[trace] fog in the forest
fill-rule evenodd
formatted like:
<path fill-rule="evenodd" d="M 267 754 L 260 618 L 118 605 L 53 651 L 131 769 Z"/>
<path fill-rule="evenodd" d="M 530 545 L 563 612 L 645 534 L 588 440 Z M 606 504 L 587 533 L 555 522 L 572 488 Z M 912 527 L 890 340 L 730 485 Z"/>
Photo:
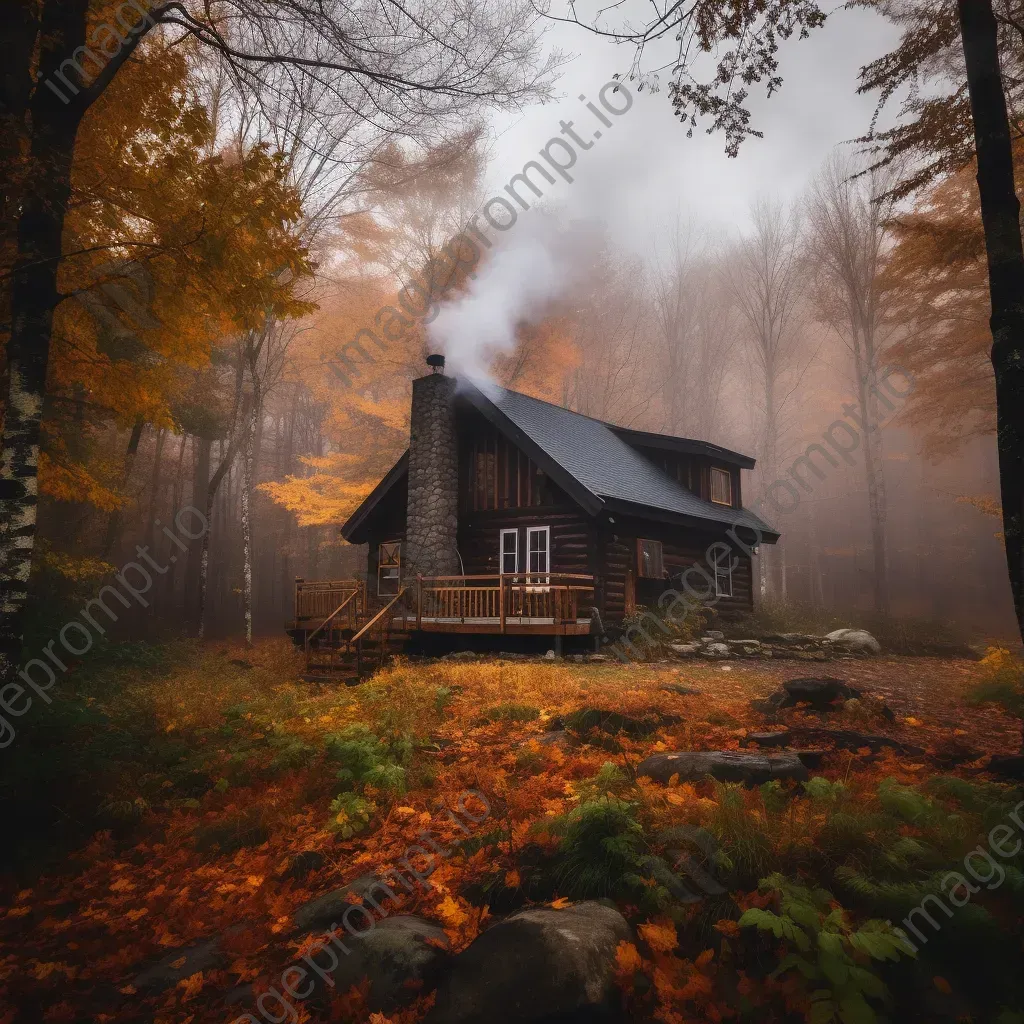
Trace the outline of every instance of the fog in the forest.
<path fill-rule="evenodd" d="M 130 629 L 143 632 L 203 624 L 208 635 L 239 633 L 243 624 L 246 561 L 251 565 L 254 631 L 277 634 L 290 614 L 294 578 L 327 579 L 364 571 L 364 553 L 341 542 L 338 527 L 405 449 L 409 387 L 429 349 L 447 353 L 449 373 L 488 374 L 499 383 L 614 423 L 705 440 L 757 457 L 758 468 L 744 474 L 742 498 L 783 534 L 755 568 L 762 600 L 795 603 L 840 613 L 871 610 L 952 622 L 986 636 L 1013 634 L 1013 618 L 1000 541 L 990 375 L 983 340 L 966 343 L 943 373 L 914 357 L 928 338 L 985 335 L 984 297 L 947 319 L 926 291 L 927 267 L 899 224 L 924 206 L 880 200 L 892 181 L 866 169 L 850 140 L 864 131 L 875 101 L 854 94 L 853 78 L 889 28 L 863 12 L 825 30 L 815 48 L 787 44 L 787 86 L 779 96 L 753 105 L 765 138 L 747 140 L 736 159 L 725 158 L 720 138 L 687 137 L 653 77 L 621 80 L 631 102 L 562 174 L 539 156 L 567 120 L 589 139 L 598 123 L 588 108 L 617 67 L 607 45 L 575 36 L 577 58 L 567 64 L 558 100 L 409 142 L 353 148 L 343 176 L 295 153 L 306 243 L 318 267 L 298 291 L 316 310 L 221 339 L 208 366 L 176 370 L 172 423 L 82 425 L 81 442 L 130 499 L 122 506 L 44 498 L 43 535 L 49 550 L 86 552 L 108 568 L 122 565 L 143 544 L 167 567 Z M 210 530 L 179 551 L 163 529 L 187 504 L 210 513 Z M 206 100 L 219 110 L 225 145 L 239 121 L 224 82 L 210 84 Z M 523 203 L 512 203 L 506 184 L 532 160 L 543 165 Z M 945 397 L 962 385 L 963 413 L 951 414 Z M 511 214 L 491 205 L 498 227 L 479 216 L 496 195 Z M 486 245 L 464 230 L 474 217 L 485 227 Z M 102 304 L 82 302 L 75 316 L 102 316 Z M 809 94 L 828 116 L 806 112 Z"/>

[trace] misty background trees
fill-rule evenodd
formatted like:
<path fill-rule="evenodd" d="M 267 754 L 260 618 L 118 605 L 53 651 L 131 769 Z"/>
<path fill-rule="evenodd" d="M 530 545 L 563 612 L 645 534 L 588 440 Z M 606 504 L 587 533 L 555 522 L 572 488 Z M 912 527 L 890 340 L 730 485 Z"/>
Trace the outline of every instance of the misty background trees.
<path fill-rule="evenodd" d="M 34 586 L 38 595 L 89 588 L 146 544 L 167 568 L 130 630 L 277 633 L 291 610 L 293 579 L 350 576 L 365 564 L 362 554 L 341 543 L 337 529 L 405 448 L 410 380 L 421 372 L 438 303 L 465 294 L 495 253 L 485 249 L 479 266 L 450 255 L 483 196 L 491 144 L 481 116 L 486 104 L 545 96 L 555 64 L 513 6 L 460 30 L 461 56 L 410 82 L 398 81 L 401 63 L 382 41 L 357 72 L 339 78 L 328 59 L 298 75 L 287 69 L 301 39 L 279 26 L 267 36 L 282 47 L 281 61 L 255 68 L 236 54 L 250 29 L 225 22 L 220 43 L 199 23 L 176 27 L 172 19 L 135 43 L 135 58 L 99 82 L 77 122 L 60 284 L 68 298 L 55 307 L 40 438 L 40 542 Z M 583 226 L 551 201 L 522 214 L 545 221 L 563 246 L 564 283 L 514 324 L 515 348 L 494 358 L 488 369 L 497 382 L 614 423 L 712 441 L 756 456 L 742 496 L 784 535 L 758 562 L 761 599 L 830 609 L 958 619 L 990 633 L 1009 629 L 998 512 L 984 235 L 971 169 L 947 155 L 911 195 L 893 168 L 872 167 L 859 146 L 846 146 L 828 159 L 793 203 L 763 194 L 738 225 L 703 223 L 699 203 L 670 212 L 640 250 L 626 251 L 598 217 Z M 731 148 L 750 132 L 736 94 L 723 106 L 698 88 L 674 99 L 719 121 Z M 347 382 L 331 369 L 339 348 L 368 328 L 385 338 Z M 180 557 L 164 530 L 189 503 L 208 515 L 210 528 Z M 838 420 L 857 428 L 857 450 L 793 468 Z M 894 365 L 911 375 L 912 393 L 891 403 L 879 397 L 881 377 Z M 747 58 L 770 80 L 763 25 Z M 446 46 L 426 29 L 415 45 L 432 60 Z M 794 32 L 819 24 L 815 4 L 802 3 Z M 333 25 L 330 45 L 349 45 Z M 8 263 L 21 258 L 7 237 Z"/>

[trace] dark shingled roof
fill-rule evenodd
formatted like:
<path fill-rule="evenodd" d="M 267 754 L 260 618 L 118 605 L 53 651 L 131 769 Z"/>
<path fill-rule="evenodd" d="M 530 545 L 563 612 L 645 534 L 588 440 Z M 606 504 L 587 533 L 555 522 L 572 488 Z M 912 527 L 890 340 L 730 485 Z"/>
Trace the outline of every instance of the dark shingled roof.
<path fill-rule="evenodd" d="M 694 525 L 731 526 L 755 530 L 764 542 L 774 543 L 780 535 L 750 510 L 724 507 L 698 497 L 670 477 L 620 436 L 618 432 L 643 447 L 651 447 L 650 439 L 661 439 L 657 447 L 668 447 L 668 442 L 679 441 L 680 450 L 694 451 L 745 468 L 753 467 L 753 459 L 708 443 L 626 430 L 496 385 L 460 380 L 456 398 L 470 403 L 516 445 L 527 453 L 555 482 L 591 514 L 613 510 L 643 518 L 657 518 Z M 376 505 L 408 470 L 405 454 L 344 525 L 341 534 L 349 541 L 362 541 L 361 529 Z"/>
<path fill-rule="evenodd" d="M 471 388 L 485 396 L 494 406 L 576 481 L 596 498 L 644 506 L 693 519 L 703 519 L 714 523 L 749 527 L 774 537 L 778 533 L 751 511 L 744 509 L 729 509 L 700 498 L 670 477 L 617 435 L 611 425 L 534 398 L 490 384 L 478 383 L 460 388 L 472 400 Z M 728 461 L 753 461 L 725 449 L 709 446 L 731 457 Z"/>

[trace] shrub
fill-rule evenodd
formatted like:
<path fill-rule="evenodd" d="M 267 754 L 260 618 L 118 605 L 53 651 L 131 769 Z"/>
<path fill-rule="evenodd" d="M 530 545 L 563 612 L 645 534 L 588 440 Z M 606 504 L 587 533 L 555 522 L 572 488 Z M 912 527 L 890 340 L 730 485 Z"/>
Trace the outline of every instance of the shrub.
<path fill-rule="evenodd" d="M 486 722 L 524 723 L 536 720 L 540 715 L 539 709 L 531 706 L 514 703 L 503 703 L 483 710 L 483 717 Z"/>
<path fill-rule="evenodd" d="M 350 838 L 366 829 L 377 808 L 373 803 L 353 793 L 342 793 L 333 800 L 330 806 L 329 828 L 341 834 L 342 838 Z"/>
<path fill-rule="evenodd" d="M 643 830 L 636 816 L 636 804 L 612 796 L 608 796 L 584 802 L 551 824 L 551 833 L 560 837 L 555 874 L 561 893 L 574 899 L 613 897 L 636 900 L 647 888 L 643 876 L 645 845 Z"/>
<path fill-rule="evenodd" d="M 340 764 L 336 777 L 350 790 L 359 785 L 367 784 L 396 793 L 405 792 L 406 765 L 411 761 L 412 745 L 408 738 L 404 737 L 390 744 L 384 743 L 363 724 L 354 724 L 337 733 L 329 735 L 325 741 L 327 758 Z"/>
<path fill-rule="evenodd" d="M 976 704 L 995 703 L 1014 715 L 1024 718 L 1024 661 L 1012 655 L 1010 651 L 1004 648 L 989 648 L 981 662 L 982 678 L 968 694 L 968 700 Z"/>

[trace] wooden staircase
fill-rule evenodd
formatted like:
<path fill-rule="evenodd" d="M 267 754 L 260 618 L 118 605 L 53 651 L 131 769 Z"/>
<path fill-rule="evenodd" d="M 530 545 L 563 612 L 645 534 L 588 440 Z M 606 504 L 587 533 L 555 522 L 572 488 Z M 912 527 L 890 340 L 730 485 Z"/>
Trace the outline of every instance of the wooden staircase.
<path fill-rule="evenodd" d="M 410 634 L 406 624 L 407 616 L 403 613 L 400 623 L 395 624 L 407 589 L 403 587 L 387 605 L 372 613 L 358 609 L 359 593 L 351 594 L 314 630 L 305 637 L 306 681 L 331 679 L 353 686 L 386 664 L 404 648 Z"/>

